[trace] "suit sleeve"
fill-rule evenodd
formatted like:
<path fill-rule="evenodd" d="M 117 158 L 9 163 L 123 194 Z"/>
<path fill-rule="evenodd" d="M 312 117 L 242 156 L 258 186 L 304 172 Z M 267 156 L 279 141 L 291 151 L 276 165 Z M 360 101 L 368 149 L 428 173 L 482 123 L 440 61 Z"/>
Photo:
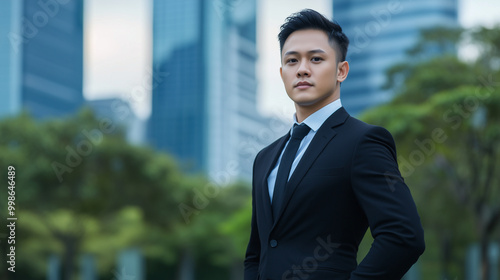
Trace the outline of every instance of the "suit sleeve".
<path fill-rule="evenodd" d="M 423 231 L 414 201 L 409 190 L 399 172 L 394 141 L 389 132 L 382 127 L 372 127 L 359 142 L 353 155 L 353 163 L 351 177 L 353 190 L 357 199 L 367 218 L 374 241 L 368 254 L 351 274 L 351 280 L 383 279 L 388 280 L 401 279 L 410 267 L 414 264 L 425 249 Z"/>
<path fill-rule="evenodd" d="M 251 228 L 250 239 L 248 244 L 245 258 L 244 263 L 244 280 L 254 280 L 258 279 L 258 275 L 260 256 L 260 248 L 261 248 L 257 222 L 256 217 L 256 208 L 255 185 L 255 178 L 253 179 L 252 194 L 252 209 Z M 257 155 L 254 164 L 253 171 L 255 175 L 255 164 L 259 155 Z"/>

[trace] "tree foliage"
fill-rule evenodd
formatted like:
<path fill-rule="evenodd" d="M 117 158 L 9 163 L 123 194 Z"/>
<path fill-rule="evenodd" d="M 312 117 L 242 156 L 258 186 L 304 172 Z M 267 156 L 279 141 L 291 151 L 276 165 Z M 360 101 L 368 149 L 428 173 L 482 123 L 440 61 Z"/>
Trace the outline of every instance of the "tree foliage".
<path fill-rule="evenodd" d="M 425 31 L 420 42 L 408 52 L 411 57 L 403 64 L 398 64 L 388 70 L 388 78 L 385 87 L 397 93 L 392 102 L 369 111 L 362 117 L 366 121 L 384 126 L 392 132 L 398 146 L 398 158 L 401 171 L 414 192 L 427 236 L 435 239 L 441 249 L 437 254 L 442 261 L 441 271 L 448 277 L 463 273 L 463 257 L 466 245 L 475 240 L 480 240 L 482 251 L 482 279 L 486 279 L 489 264 L 486 257 L 486 249 L 500 226 L 500 174 L 496 171 L 500 165 L 500 114 L 498 110 L 500 106 L 500 26 L 489 29 L 484 27 L 468 30 L 454 30 L 438 29 Z M 475 55 L 469 53 L 459 56 L 458 47 L 477 51 Z M 461 252 L 452 254 L 453 250 Z"/>
<path fill-rule="evenodd" d="M 27 113 L 0 121 L 0 165 L 6 170 L 9 165 L 16 167 L 16 215 L 18 219 L 16 265 L 24 268 L 20 276 L 32 279 L 43 279 L 47 269 L 48 258 L 52 255 L 60 256 L 63 263 L 62 279 L 76 279 L 79 269 L 78 260 L 84 254 L 92 254 L 95 258 L 99 274 L 109 275 L 114 271 L 117 255 L 121 250 L 131 247 L 140 249 L 147 259 L 173 266 L 179 265 L 184 250 L 191 248 L 200 261 L 212 260 L 220 266 L 243 256 L 231 246 L 220 246 L 231 242 L 231 234 L 220 231 L 219 226 L 242 207 L 249 196 L 249 188 L 244 184 L 229 186 L 217 186 L 201 176 L 182 174 L 174 159 L 147 147 L 133 146 L 125 140 L 123 129 L 98 119 L 88 110 L 82 110 L 79 114 L 68 118 L 36 122 Z M 207 193 L 207 186 L 211 186 L 209 196 L 204 195 L 205 205 L 193 204 L 200 194 Z M 189 205 L 193 211 L 187 218 L 180 209 L 180 205 Z M 7 199 L 1 199 L 0 209 L 6 209 Z M 4 256 L 0 268 L 6 272 Z M 0 211 L 1 218 L 5 220 L 5 211 Z M 2 252 L 6 243 L 1 240 Z"/>

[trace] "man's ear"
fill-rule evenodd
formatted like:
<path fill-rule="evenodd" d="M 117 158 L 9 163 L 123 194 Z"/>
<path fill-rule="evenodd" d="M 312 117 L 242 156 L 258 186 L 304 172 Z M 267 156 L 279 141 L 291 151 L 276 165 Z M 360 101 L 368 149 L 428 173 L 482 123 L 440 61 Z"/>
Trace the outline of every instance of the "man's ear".
<path fill-rule="evenodd" d="M 344 81 L 347 78 L 349 70 L 349 65 L 347 61 L 343 61 L 338 63 L 337 80 L 340 83 Z"/>
<path fill-rule="evenodd" d="M 280 75 L 283 81 L 282 67 L 280 67 Z"/>

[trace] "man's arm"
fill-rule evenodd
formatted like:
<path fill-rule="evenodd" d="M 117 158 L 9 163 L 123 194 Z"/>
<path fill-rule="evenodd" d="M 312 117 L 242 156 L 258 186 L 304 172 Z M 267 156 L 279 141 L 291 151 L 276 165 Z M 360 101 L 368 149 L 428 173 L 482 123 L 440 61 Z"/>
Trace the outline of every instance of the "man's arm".
<path fill-rule="evenodd" d="M 256 280 L 257 278 L 259 265 L 260 253 L 260 241 L 256 219 L 255 199 L 254 190 L 252 190 L 252 208 L 251 231 L 250 238 L 246 253 L 244 264 L 244 280 Z"/>
<path fill-rule="evenodd" d="M 256 209 L 255 186 L 255 178 L 253 178 L 252 195 L 252 209 L 251 228 L 250 239 L 248 244 L 245 258 L 244 263 L 244 280 L 254 280 L 258 279 L 258 273 L 260 258 L 260 248 L 261 248 L 257 222 Z M 260 153 L 256 157 L 253 168 L 253 172 L 255 173 L 255 163 Z"/>
<path fill-rule="evenodd" d="M 414 201 L 409 190 L 401 176 L 398 168 L 394 140 L 388 131 L 380 127 L 373 127 L 358 144 L 353 156 L 352 179 L 353 190 L 361 207 L 367 217 L 374 241 L 368 254 L 351 274 L 351 280 L 373 279 L 398 280 L 402 278 L 407 271 L 417 260 L 425 248 L 423 231 Z"/>

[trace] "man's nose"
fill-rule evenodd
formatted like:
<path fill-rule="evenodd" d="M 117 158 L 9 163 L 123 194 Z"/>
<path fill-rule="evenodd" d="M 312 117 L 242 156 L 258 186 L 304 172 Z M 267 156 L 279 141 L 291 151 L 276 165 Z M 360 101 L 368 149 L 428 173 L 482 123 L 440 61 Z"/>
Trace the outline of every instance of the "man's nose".
<path fill-rule="evenodd" d="M 301 61 L 299 67 L 297 71 L 297 77 L 310 76 L 311 73 L 310 72 L 309 63 L 306 61 Z"/>

